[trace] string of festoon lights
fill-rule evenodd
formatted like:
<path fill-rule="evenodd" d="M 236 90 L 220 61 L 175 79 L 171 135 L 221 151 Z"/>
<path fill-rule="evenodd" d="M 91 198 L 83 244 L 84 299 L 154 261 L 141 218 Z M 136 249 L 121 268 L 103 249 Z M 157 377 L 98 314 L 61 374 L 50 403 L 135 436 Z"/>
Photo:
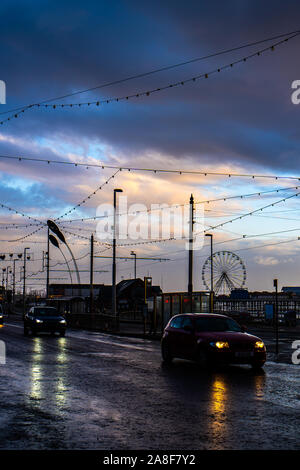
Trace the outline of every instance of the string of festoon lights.
<path fill-rule="evenodd" d="M 295 194 L 257 209 L 242 215 L 230 220 L 209 228 L 196 233 L 204 233 L 218 228 L 235 221 L 254 214 L 261 211 L 278 204 L 284 202 L 288 199 L 298 196 L 300 193 Z M 150 240 L 138 242 L 117 244 L 120 247 L 133 246 L 151 244 L 162 243 L 176 240 L 176 237 L 169 237 L 169 238 Z M 43 226 L 27 235 L 14 240 L 2 240 L 0 241 L 13 242 L 20 242 L 30 237 L 39 231 L 43 228 Z M 72 236 L 82 240 L 90 240 L 90 237 L 85 236 L 72 232 L 65 230 L 66 233 Z M 102 242 L 95 240 L 96 243 L 106 247 L 110 247 L 113 245 L 110 243 Z M 242 237 L 245 238 L 245 236 Z"/>
<path fill-rule="evenodd" d="M 4 223 L 0 225 L 0 229 L 17 228 L 26 228 L 34 226 L 47 225 L 46 221 L 42 221 L 24 213 L 21 211 L 6 205 L 0 202 L 0 207 L 5 209 L 16 214 L 34 221 L 35 223 L 26 224 L 8 223 Z M 69 210 L 60 216 L 55 219 L 56 221 L 64 217 L 75 210 L 79 207 L 86 203 L 89 198 L 90 200 L 92 196 L 96 195 L 98 191 L 102 189 L 105 185 L 109 183 L 109 181 L 115 177 L 119 170 L 117 170 L 114 174 L 109 177 L 103 184 L 98 187 L 91 193 Z"/>
<path fill-rule="evenodd" d="M 41 230 L 46 226 L 47 226 L 47 222 L 41 221 L 39 220 L 26 215 L 20 211 L 4 205 L 5 204 L 0 204 L 0 207 L 6 208 L 13 211 L 18 214 L 38 222 L 39 227 L 30 233 L 28 234 L 13 240 L 6 240 L 9 242 L 13 243 L 20 242 L 27 239 Z M 118 170 L 112 175 L 101 185 L 92 193 L 81 201 L 68 211 L 55 219 L 56 222 L 79 207 L 84 203 L 86 202 L 86 199 L 90 199 L 92 195 L 94 195 L 113 179 L 115 175 L 120 171 Z M 96 243 L 101 243 L 97 241 L 96 241 Z"/>
<path fill-rule="evenodd" d="M 199 232 L 197 233 L 205 233 L 212 230 L 222 227 L 227 224 L 235 222 L 235 221 L 243 219 L 244 217 L 251 216 L 268 208 L 273 207 L 292 198 L 297 197 L 300 193 L 300 192 L 299 192 L 292 195 L 286 197 L 257 209 L 251 211 L 245 214 L 240 215 L 228 221 L 209 227 L 210 228 Z"/>
<path fill-rule="evenodd" d="M 289 187 L 263 191 L 252 193 L 241 194 L 232 196 L 228 196 L 217 198 L 199 201 L 195 201 L 194 204 L 196 205 L 213 203 L 214 202 L 225 202 L 234 199 L 243 199 L 257 196 L 261 197 L 267 194 L 278 193 L 283 191 L 294 190 L 298 190 L 300 186 L 295 186 L 293 187 Z M 160 211 L 174 209 L 181 207 L 188 206 L 189 203 L 174 204 L 170 207 L 171 206 L 164 207 L 163 203 L 159 203 L 161 204 L 156 204 L 157 207 L 145 209 L 146 210 L 139 210 L 132 212 L 116 213 L 116 216 L 120 217 L 125 216 L 134 216 L 139 215 L 145 213 L 150 213 L 156 211 Z M 108 218 L 110 215 L 102 215 L 96 216 L 83 218 L 71 219 L 64 220 L 63 223 L 83 222 L 88 220 L 95 221 L 99 219 Z"/>
<path fill-rule="evenodd" d="M 63 214 L 55 219 L 55 221 L 57 221 L 61 219 L 77 209 L 78 208 L 82 206 L 84 204 L 94 196 L 101 190 L 102 190 L 104 186 L 108 184 L 119 172 L 120 170 L 118 169 L 115 173 L 110 176 L 105 182 L 98 187 L 91 193 L 78 203 L 69 210 L 67 211 Z"/>
<path fill-rule="evenodd" d="M 274 206 L 284 202 L 292 198 L 297 197 L 300 193 L 300 192 L 299 192 L 289 196 L 288 196 L 279 200 L 259 208 L 246 213 L 232 219 L 219 224 L 214 226 L 210 226 L 208 229 L 204 229 L 197 232 L 194 232 L 194 236 L 195 235 L 202 233 L 210 232 L 211 231 L 238 220 L 240 220 L 248 216 L 252 216 L 254 214 L 258 212 L 264 211 L 266 209 Z M 151 243 L 154 241 L 142 241 L 144 242 L 130 243 L 122 244 L 118 244 L 118 246 L 130 246 Z M 176 237 L 171 237 L 168 239 L 164 239 L 161 241 L 167 241 L 176 240 Z M 246 236 L 241 237 L 246 239 Z"/>
<path fill-rule="evenodd" d="M 227 49 L 215 52 L 199 57 L 183 61 L 179 63 L 168 65 L 145 72 L 140 73 L 123 78 L 118 79 L 110 82 L 103 83 L 99 85 L 76 91 L 71 92 L 60 96 L 42 101 L 38 104 L 44 104 L 49 103 L 85 93 L 108 87 L 144 77 L 180 67 L 226 54 L 238 51 L 239 50 L 255 46 L 263 43 L 278 40 L 276 39 L 286 38 L 300 32 L 299 30 L 296 30 L 285 33 L 244 44 Z M 20 106 L 16 108 L 0 112 L 0 115 L 8 114 L 25 109 L 30 105 L 25 106 Z"/>
<path fill-rule="evenodd" d="M 40 226 L 40 227 L 28 234 L 15 239 L 1 239 L 0 242 L 15 243 L 19 243 L 24 241 L 41 231 L 43 229 L 47 227 L 47 223 Z M 90 237 L 86 237 L 75 233 L 64 230 L 64 232 L 83 240 L 89 240 L 90 242 Z M 100 240 L 94 240 L 94 243 L 96 243 L 100 245 L 108 246 L 109 245 L 110 247 L 110 244 L 103 242 L 98 241 Z M 34 243 L 34 241 L 31 242 Z"/>
<path fill-rule="evenodd" d="M 71 103 L 53 103 L 51 104 L 42 102 L 28 105 L 6 118 L 0 121 L 0 126 L 20 116 L 30 109 L 37 108 L 47 108 L 52 110 L 65 108 L 72 109 L 92 106 L 99 107 L 105 104 L 115 103 L 143 97 L 149 97 L 150 95 L 170 89 L 193 83 L 199 80 L 209 78 L 212 74 L 217 74 L 227 69 L 233 68 L 235 66 L 247 62 L 249 59 L 263 55 L 266 51 L 274 51 L 276 47 L 285 43 L 298 36 L 300 32 L 298 31 L 292 35 L 274 43 L 272 45 L 256 51 L 241 58 L 214 69 L 186 79 L 174 82 L 155 88 L 142 91 L 136 91 L 130 94 L 104 99 L 99 99 L 94 101 Z"/>
<path fill-rule="evenodd" d="M 42 224 L 43 222 L 18 210 L 11 207 L 2 203 L 0 203 L 0 207 L 9 211 L 22 216 L 23 217 L 30 219 L 28 220 L 34 220 L 32 221 L 39 223 L 37 224 Z M 27 226 L 33 225 L 31 224 L 27 224 Z M 19 225 L 17 224 L 10 224 L 13 225 Z M 7 225 L 6 223 L 5 225 Z"/>
<path fill-rule="evenodd" d="M 18 210 L 8 206 L 4 204 L 0 204 L 0 207 L 5 208 L 31 220 L 37 222 L 38 228 L 32 232 L 26 235 L 13 240 L 6 240 L 12 242 L 19 242 L 28 238 L 40 231 L 44 227 L 46 226 L 46 222 L 41 221 L 31 216 L 28 216 L 22 212 Z M 254 193 L 218 198 L 213 199 L 209 200 L 196 202 L 196 204 L 213 202 L 218 201 L 225 201 L 228 199 L 248 197 L 256 195 L 256 196 L 260 196 L 264 194 L 282 191 L 290 189 L 298 189 L 298 186 L 290 188 L 282 188 Z M 262 208 L 252 211 L 251 213 L 239 216 L 229 221 L 219 224 L 214 227 L 210 227 L 210 229 L 221 227 L 226 224 L 242 218 L 247 215 L 251 215 L 264 209 L 268 207 L 271 207 L 290 198 L 298 195 L 299 193 L 282 199 L 274 203 L 268 205 Z M 119 172 L 119 168 L 115 173 L 108 178 L 105 183 L 100 186 L 92 193 L 71 209 L 63 214 L 59 217 L 54 220 L 58 220 L 62 218 L 66 215 L 74 210 L 82 204 L 86 202 L 86 199 L 90 199 L 99 190 L 113 178 Z M 78 234 L 70 233 L 71 235 L 76 236 L 83 239 L 87 239 L 89 238 Z M 135 215 L 143 211 L 137 211 L 131 215 Z M 148 209 L 143 212 L 148 212 L 152 209 Z M 151 243 L 154 241 L 142 242 L 145 243 Z M 103 243 L 99 242 L 100 244 L 111 245 Z M 70 222 L 72 221 L 64 221 L 64 223 Z M 87 219 L 82 218 L 81 221 L 85 220 Z M 97 217 L 93 217 L 94 221 Z M 186 204 L 181 204 L 182 207 Z M 177 205 L 178 208 L 181 205 Z M 167 239 L 161 240 L 166 241 Z M 29 224 L 30 226 L 33 224 Z"/>
<path fill-rule="evenodd" d="M 243 199 L 257 196 L 262 197 L 267 194 L 276 193 L 291 190 L 298 190 L 300 186 L 295 186 L 291 187 L 279 188 L 276 189 L 242 194 L 211 199 L 193 202 L 195 205 L 202 204 L 207 204 L 220 201 L 225 202 L 234 199 Z M 0 203 L 0 207 L 4 208 L 25 218 L 36 221 L 36 225 L 32 223 L 28 224 L 7 223 L 0 225 L 0 229 L 21 229 L 36 226 L 47 225 L 46 221 L 42 221 L 26 214 L 17 209 L 11 207 Z M 119 217 L 126 216 L 133 216 L 158 210 L 170 210 L 170 207 L 164 207 L 162 203 L 157 205 L 160 207 L 150 208 L 145 210 L 141 210 L 130 213 L 128 212 L 115 214 Z M 64 220 L 62 227 L 66 224 L 70 224 L 74 222 L 84 222 L 89 220 L 94 221 L 110 217 L 107 215 L 97 216 Z M 81 202 L 59 217 L 55 219 L 56 221 L 74 210 L 83 203 L 85 203 L 87 198 L 89 199 L 102 187 L 108 182 L 108 180 L 98 188 Z M 187 205 L 187 203 L 183 203 L 181 204 L 176 204 L 172 205 L 172 208 L 179 208 Z M 110 177 L 111 180 L 116 174 L 116 173 Z M 84 229 L 78 228 L 79 231 Z"/>
<path fill-rule="evenodd" d="M 274 206 L 287 200 L 294 197 L 297 197 L 300 193 L 295 194 L 257 209 L 220 224 L 213 226 L 195 233 L 195 235 L 220 228 L 227 224 L 231 223 L 235 221 L 254 214 L 261 211 Z M 294 231 L 300 230 L 298 227 L 294 229 L 289 229 L 280 231 L 264 233 L 252 235 L 242 235 L 239 237 L 228 240 L 227 241 L 219 242 L 219 244 L 224 243 L 231 241 L 235 241 L 248 238 L 254 238 L 260 236 L 264 236 L 278 234 L 286 233 Z M 179 240 L 175 237 L 169 237 L 169 238 L 150 240 L 138 242 L 122 244 L 118 243 L 117 246 L 121 247 L 143 245 L 162 243 L 170 241 Z M 90 241 L 90 237 L 87 237 L 67 230 L 63 230 L 68 234 L 77 238 Z M 104 251 L 112 247 L 112 244 L 98 241 L 95 241 L 99 244 L 106 247 Z M 3 241 L 9 242 L 12 240 L 0 240 Z M 88 255 L 84 255 L 84 257 Z"/>
<path fill-rule="evenodd" d="M 154 168 L 142 167 L 110 165 L 102 163 L 96 164 L 97 163 L 67 161 L 65 160 L 58 160 L 35 158 L 32 157 L 0 155 L 0 159 L 6 159 L 17 160 L 23 163 L 27 161 L 38 163 L 44 163 L 48 165 L 52 164 L 67 165 L 74 167 L 85 167 L 86 169 L 93 168 L 118 170 L 119 172 L 123 171 L 134 172 L 148 172 L 156 174 L 162 173 L 184 175 L 205 176 L 236 178 L 266 179 L 275 180 L 295 180 L 300 181 L 300 176 L 290 175 L 259 174 L 253 173 L 252 174 L 246 173 L 224 172 L 217 172 L 206 170 L 207 171 L 199 170 L 178 169 L 166 168 Z"/>

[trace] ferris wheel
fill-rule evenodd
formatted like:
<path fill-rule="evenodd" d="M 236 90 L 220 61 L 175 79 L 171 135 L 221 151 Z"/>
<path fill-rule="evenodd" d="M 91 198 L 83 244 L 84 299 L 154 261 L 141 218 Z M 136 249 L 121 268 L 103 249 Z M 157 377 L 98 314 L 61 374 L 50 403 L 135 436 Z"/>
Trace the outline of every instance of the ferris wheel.
<path fill-rule="evenodd" d="M 237 255 L 229 251 L 220 251 L 212 254 L 213 288 L 215 294 L 226 294 L 230 293 L 232 289 L 238 288 L 242 288 L 245 286 L 246 276 L 246 268 L 241 258 Z M 211 256 L 209 256 L 204 263 L 202 270 L 202 280 L 204 285 L 207 290 L 211 290 Z"/>

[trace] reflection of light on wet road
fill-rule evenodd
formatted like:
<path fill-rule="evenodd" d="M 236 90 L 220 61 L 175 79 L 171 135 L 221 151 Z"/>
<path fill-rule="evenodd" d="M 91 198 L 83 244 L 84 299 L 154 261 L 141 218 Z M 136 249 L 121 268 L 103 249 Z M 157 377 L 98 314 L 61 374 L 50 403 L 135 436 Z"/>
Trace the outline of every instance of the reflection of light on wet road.
<path fill-rule="evenodd" d="M 216 414 L 223 413 L 224 413 L 225 409 L 226 395 L 226 391 L 227 391 L 225 383 L 223 379 L 219 378 L 215 378 L 214 381 L 212 388 L 212 392 L 211 407 L 212 411 L 218 413 Z"/>
<path fill-rule="evenodd" d="M 57 341 L 59 345 L 59 349 L 57 354 L 56 357 L 56 362 L 60 364 L 65 364 L 67 361 L 67 356 L 65 348 L 66 343 L 66 339 L 64 338 L 59 338 Z"/>
<path fill-rule="evenodd" d="M 50 405 L 54 405 L 60 407 L 66 402 L 66 393 L 67 389 L 65 381 L 65 365 L 67 362 L 67 355 L 65 351 L 65 338 L 61 338 L 57 339 L 58 348 L 54 353 L 52 349 L 49 353 L 46 348 L 49 343 L 43 341 L 47 339 L 37 337 L 33 339 L 32 362 L 30 372 L 30 398 L 37 400 L 47 399 L 47 403 Z"/>
<path fill-rule="evenodd" d="M 212 431 L 213 436 L 217 439 L 219 434 L 224 434 L 226 427 L 226 416 L 225 414 L 226 410 L 226 406 L 228 398 L 228 392 L 227 387 L 223 378 L 221 375 L 213 377 L 213 382 L 211 388 L 210 403 L 210 410 L 212 414 L 212 419 L 210 423 L 210 427 Z"/>
<path fill-rule="evenodd" d="M 264 399 L 265 391 L 265 374 L 263 373 L 261 374 L 259 374 L 255 375 L 254 382 L 256 396 L 257 400 L 262 400 Z"/>
<path fill-rule="evenodd" d="M 54 378 L 55 390 L 52 398 L 56 401 L 56 405 L 60 407 L 65 403 L 66 399 L 66 390 L 67 392 L 65 377 L 65 368 L 64 366 L 67 362 L 67 356 L 65 348 L 66 340 L 65 338 L 59 338 L 58 340 L 59 348 L 57 353 L 55 357 L 56 365 L 57 365 L 56 370 L 57 373 L 56 380 Z"/>
<path fill-rule="evenodd" d="M 42 373 L 40 361 L 40 356 L 42 352 L 42 346 L 40 338 L 34 338 L 33 343 L 32 360 L 32 364 L 30 373 L 31 385 L 30 397 L 34 399 L 42 399 L 42 390 L 41 386 L 42 378 Z"/>

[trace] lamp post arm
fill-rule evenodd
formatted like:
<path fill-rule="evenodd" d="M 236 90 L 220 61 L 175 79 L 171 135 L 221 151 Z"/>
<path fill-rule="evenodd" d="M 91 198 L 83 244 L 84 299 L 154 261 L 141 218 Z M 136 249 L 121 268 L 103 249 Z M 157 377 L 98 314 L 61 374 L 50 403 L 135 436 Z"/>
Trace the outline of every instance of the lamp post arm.
<path fill-rule="evenodd" d="M 77 281 L 80 286 L 80 277 L 78 267 L 76 261 L 72 252 L 70 248 L 66 242 L 65 241 L 65 245 L 68 249 L 73 261 L 75 268 L 77 277 Z"/>

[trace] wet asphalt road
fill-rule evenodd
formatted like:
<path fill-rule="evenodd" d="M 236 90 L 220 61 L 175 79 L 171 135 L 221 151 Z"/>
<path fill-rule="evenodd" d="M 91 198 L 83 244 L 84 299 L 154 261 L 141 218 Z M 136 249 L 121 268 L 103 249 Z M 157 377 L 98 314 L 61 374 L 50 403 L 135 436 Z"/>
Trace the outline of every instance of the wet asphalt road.
<path fill-rule="evenodd" d="M 10 321 L 0 331 L 0 339 L 6 342 L 6 364 L 0 364 L 0 394 L 1 398 L 0 429 L 0 449 L 35 449 L 166 450 L 299 449 L 300 403 L 300 365 L 267 362 L 263 372 L 254 372 L 246 366 L 221 368 L 209 372 L 190 362 L 177 360 L 169 367 L 163 366 L 160 359 L 160 346 L 158 342 L 148 340 L 123 338 L 97 333 L 69 330 L 64 338 L 41 335 L 37 337 L 24 337 L 21 324 Z"/>

